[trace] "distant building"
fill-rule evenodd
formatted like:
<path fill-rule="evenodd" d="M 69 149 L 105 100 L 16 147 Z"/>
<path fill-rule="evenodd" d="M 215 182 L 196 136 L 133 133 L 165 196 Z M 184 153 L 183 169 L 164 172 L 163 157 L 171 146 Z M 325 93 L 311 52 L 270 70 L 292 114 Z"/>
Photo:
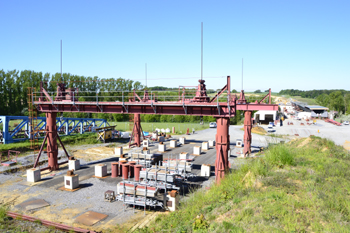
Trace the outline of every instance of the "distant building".
<path fill-rule="evenodd" d="M 328 110 L 330 110 L 326 107 L 315 105 L 307 105 L 303 103 L 297 102 L 292 102 L 292 106 L 293 106 L 296 112 L 296 116 L 302 119 L 319 118 L 328 118 Z"/>
<path fill-rule="evenodd" d="M 255 122 L 263 124 L 268 124 L 270 122 L 275 122 L 273 121 L 277 120 L 278 112 L 276 111 L 264 111 L 260 110 L 262 111 L 257 111 L 254 115 Z"/>

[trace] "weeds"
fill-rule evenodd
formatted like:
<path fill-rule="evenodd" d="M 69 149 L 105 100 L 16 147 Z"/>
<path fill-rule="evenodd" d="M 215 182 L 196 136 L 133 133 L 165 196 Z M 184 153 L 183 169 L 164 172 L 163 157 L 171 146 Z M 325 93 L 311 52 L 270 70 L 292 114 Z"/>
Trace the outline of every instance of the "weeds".
<path fill-rule="evenodd" d="M 179 210 L 164 216 L 158 216 L 149 228 L 154 232 L 237 232 L 350 232 L 350 184 L 348 180 L 350 176 L 350 164 L 348 152 L 328 140 L 312 136 L 304 147 L 299 146 L 303 139 L 289 143 L 273 145 L 265 152 L 265 157 L 247 160 L 246 164 L 226 176 L 219 186 L 215 184 L 207 191 L 200 190 L 193 193 L 186 201 L 182 203 Z"/>

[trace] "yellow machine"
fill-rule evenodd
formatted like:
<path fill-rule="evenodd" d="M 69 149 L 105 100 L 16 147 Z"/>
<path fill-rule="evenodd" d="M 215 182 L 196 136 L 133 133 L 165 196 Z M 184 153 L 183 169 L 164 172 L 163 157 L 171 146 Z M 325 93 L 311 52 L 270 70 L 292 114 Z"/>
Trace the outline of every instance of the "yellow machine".
<path fill-rule="evenodd" d="M 97 128 L 95 129 L 98 134 L 98 136 L 97 140 L 102 140 L 100 141 L 106 142 L 107 140 L 111 140 L 115 138 L 118 138 L 118 133 L 115 132 L 115 127 L 117 126 L 107 126 L 109 127 L 105 127 Z"/>

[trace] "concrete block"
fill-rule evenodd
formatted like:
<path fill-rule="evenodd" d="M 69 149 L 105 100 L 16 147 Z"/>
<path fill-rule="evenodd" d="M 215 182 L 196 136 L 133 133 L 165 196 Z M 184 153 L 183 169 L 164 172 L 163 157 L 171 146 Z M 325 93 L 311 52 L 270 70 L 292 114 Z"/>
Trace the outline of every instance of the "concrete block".
<path fill-rule="evenodd" d="M 119 158 L 119 162 L 124 161 L 128 161 L 128 158 L 124 158 L 126 157 L 122 158 Z"/>
<path fill-rule="evenodd" d="M 202 150 L 209 150 L 209 143 L 207 142 L 202 142 Z"/>
<path fill-rule="evenodd" d="M 165 137 L 163 136 L 159 136 L 158 139 L 159 142 L 165 142 Z"/>
<path fill-rule="evenodd" d="M 237 139 L 236 142 L 236 147 L 240 147 L 241 148 L 243 144 L 242 140 L 241 139 Z"/>
<path fill-rule="evenodd" d="M 210 164 L 202 164 L 201 169 L 201 176 L 205 177 L 209 177 L 210 176 L 211 168 Z"/>
<path fill-rule="evenodd" d="M 177 147 L 177 141 L 175 140 L 171 140 L 170 143 L 170 148 L 174 148 Z"/>
<path fill-rule="evenodd" d="M 201 153 L 201 147 L 199 146 L 194 146 L 193 149 L 193 154 L 196 155 L 200 155 Z"/>
<path fill-rule="evenodd" d="M 64 184 L 66 189 L 74 189 L 79 188 L 79 175 L 75 174 L 71 176 L 66 175 L 65 177 L 64 175 Z"/>
<path fill-rule="evenodd" d="M 69 170 L 73 170 L 75 171 L 80 169 L 80 160 L 69 160 L 68 164 L 69 166 Z"/>
<path fill-rule="evenodd" d="M 40 169 L 31 168 L 33 169 L 28 169 L 27 172 L 27 181 L 29 182 L 33 182 L 33 183 L 41 180 L 41 174 Z"/>
<path fill-rule="evenodd" d="M 141 154 L 150 154 L 150 150 L 148 149 L 146 150 L 141 150 Z"/>
<path fill-rule="evenodd" d="M 116 147 L 115 150 L 115 155 L 118 157 L 122 155 L 123 153 L 123 147 Z"/>
<path fill-rule="evenodd" d="M 166 150 L 166 145 L 164 144 L 159 144 L 158 147 L 158 151 L 161 152 L 165 152 Z"/>
<path fill-rule="evenodd" d="M 214 147 L 215 146 L 215 142 L 216 141 L 212 140 L 207 141 L 209 142 L 209 147 Z"/>
<path fill-rule="evenodd" d="M 167 202 L 167 206 L 170 212 L 171 211 L 176 211 L 178 209 L 179 203 L 179 196 L 176 191 L 173 190 L 173 191 L 168 194 L 167 197 L 168 201 Z"/>
<path fill-rule="evenodd" d="M 186 142 L 186 138 L 185 137 L 181 137 L 180 139 L 179 137 L 179 141 L 183 146 Z"/>
<path fill-rule="evenodd" d="M 179 155 L 180 160 L 188 160 L 189 158 L 189 153 L 185 152 L 181 152 Z"/>
<path fill-rule="evenodd" d="M 147 139 L 145 140 L 143 140 L 142 147 L 147 147 L 148 149 L 149 145 L 149 140 Z"/>
<path fill-rule="evenodd" d="M 95 176 L 98 177 L 102 177 L 107 176 L 107 165 L 105 164 L 99 164 L 95 166 Z"/>

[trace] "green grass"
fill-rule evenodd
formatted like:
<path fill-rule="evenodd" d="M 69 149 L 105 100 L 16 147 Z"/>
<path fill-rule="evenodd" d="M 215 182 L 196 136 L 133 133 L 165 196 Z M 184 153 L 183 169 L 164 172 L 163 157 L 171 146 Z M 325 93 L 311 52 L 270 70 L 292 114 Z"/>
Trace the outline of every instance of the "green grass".
<path fill-rule="evenodd" d="M 150 132 L 155 131 L 156 128 L 163 129 L 169 128 L 172 132 L 172 127 L 175 127 L 176 134 L 185 134 L 188 127 L 190 130 L 191 133 L 193 128 L 197 131 L 209 128 L 209 124 L 210 123 L 206 122 L 202 125 L 198 123 L 176 123 L 164 122 L 166 123 L 158 122 L 141 122 L 141 126 L 143 130 L 143 131 Z M 109 122 L 110 125 L 117 125 L 116 129 L 122 131 L 130 131 L 133 129 L 129 127 L 129 122 Z"/>
<path fill-rule="evenodd" d="M 171 130 L 174 126 L 176 130 L 176 134 L 185 134 L 188 127 L 191 133 L 193 128 L 197 131 L 209 128 L 209 123 L 204 123 L 202 126 L 198 123 L 167 123 L 149 122 L 151 123 L 144 122 L 146 123 L 141 123 L 143 131 L 147 131 L 151 132 L 157 128 L 161 129 L 164 128 L 164 129 L 168 128 Z M 102 143 L 97 140 L 97 133 L 85 133 L 83 134 L 75 134 L 68 136 L 61 136 L 61 139 L 64 145 L 75 145 L 94 144 Z M 30 141 L 25 141 L 21 142 L 8 144 L 0 144 L 0 151 L 14 150 L 22 152 L 33 151 L 30 148 Z M 123 131 L 129 131 L 129 122 L 110 122 L 110 125 L 117 125 L 116 129 Z M 38 145 L 41 145 L 43 139 L 38 140 Z"/>
<path fill-rule="evenodd" d="M 306 146 L 299 146 L 306 138 L 289 143 L 275 145 L 266 150 L 264 157 L 250 159 L 238 170 L 227 175 L 220 185 L 214 185 L 208 190 L 200 190 L 190 194 L 188 199 L 181 205 L 178 211 L 165 215 L 158 216 L 148 228 L 143 228 L 139 232 L 350 232 L 350 184 L 348 180 L 350 176 L 350 157 L 348 152 L 341 147 L 337 146 L 331 141 L 312 136 Z"/>
<path fill-rule="evenodd" d="M 303 102 L 309 105 L 318 105 L 318 104 L 315 99 L 308 98 L 304 98 L 300 96 L 289 96 L 285 98 L 291 98 L 297 100 L 295 101 Z"/>
<path fill-rule="evenodd" d="M 22 220 L 22 218 L 20 217 L 14 219 L 10 217 L 7 216 L 7 214 L 8 206 L 0 203 L 0 232 L 23 232 L 27 233 L 38 232 L 44 232 L 48 233 L 55 232 L 62 232 L 64 231 L 59 231 L 53 227 L 49 227 L 43 226 L 40 220 L 35 220 L 34 223 L 26 224 L 25 225 L 26 220 Z M 38 227 L 40 227 L 40 231 L 38 231 Z"/>

